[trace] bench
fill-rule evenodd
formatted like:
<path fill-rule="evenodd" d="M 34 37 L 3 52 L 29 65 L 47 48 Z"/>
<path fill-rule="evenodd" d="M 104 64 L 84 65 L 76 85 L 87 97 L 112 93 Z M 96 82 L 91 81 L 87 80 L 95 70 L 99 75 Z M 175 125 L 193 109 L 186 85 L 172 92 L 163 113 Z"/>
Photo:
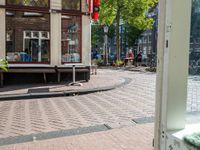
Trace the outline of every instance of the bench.
<path fill-rule="evenodd" d="M 76 67 L 75 70 L 76 73 L 83 73 L 84 77 L 84 81 L 85 80 L 88 82 L 90 78 L 90 68 L 88 67 Z M 57 77 L 58 83 L 60 83 L 61 77 L 61 73 L 73 73 L 73 68 L 71 67 L 61 67 L 56 69 L 57 73 Z"/>
<path fill-rule="evenodd" d="M 42 73 L 43 75 L 43 79 L 45 84 L 47 81 L 46 74 L 48 73 L 52 74 L 56 74 L 57 76 L 57 82 L 60 83 L 61 77 L 60 79 L 61 73 L 72 73 L 73 70 L 72 67 L 60 67 L 54 66 L 56 67 L 10 67 L 8 68 L 8 72 L 1 70 L 0 71 L 0 87 L 3 87 L 4 81 L 4 74 L 7 73 Z M 84 78 L 87 82 L 90 78 L 90 67 L 76 67 L 76 72 L 79 72 L 84 73 Z"/>
<path fill-rule="evenodd" d="M 46 77 L 46 73 L 56 73 L 55 68 L 35 68 L 33 67 L 29 68 L 25 68 L 19 67 L 21 68 L 14 67 L 16 68 L 12 67 L 14 68 L 9 68 L 8 73 L 42 73 L 43 75 L 43 79 L 45 84 L 47 82 Z M 0 85 L 1 87 L 3 86 L 4 78 L 4 73 L 6 73 L 6 71 L 0 71 L 0 79 L 1 77 L 0 81 Z"/>

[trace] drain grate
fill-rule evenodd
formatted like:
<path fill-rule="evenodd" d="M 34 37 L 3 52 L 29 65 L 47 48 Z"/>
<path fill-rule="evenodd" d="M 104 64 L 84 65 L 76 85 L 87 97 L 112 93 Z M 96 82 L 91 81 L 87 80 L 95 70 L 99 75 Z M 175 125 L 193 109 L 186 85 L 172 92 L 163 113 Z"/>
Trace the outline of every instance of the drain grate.
<path fill-rule="evenodd" d="M 49 88 L 38 88 L 34 89 L 28 89 L 28 93 L 48 93 L 49 92 Z"/>
<path fill-rule="evenodd" d="M 55 138 L 64 137 L 75 135 L 79 135 L 84 134 L 95 132 L 106 131 L 110 129 L 107 126 L 103 125 L 97 125 L 99 126 L 94 126 L 78 128 L 74 129 L 62 130 L 49 132 L 45 133 L 41 133 L 35 134 L 27 135 L 12 137 L 4 138 L 0 138 L 0 146 L 14 144 L 22 143 L 40 140 L 44 140 L 51 139 Z"/>
<path fill-rule="evenodd" d="M 142 117 L 144 118 L 139 118 L 133 119 L 131 120 L 137 124 L 141 124 L 152 123 L 154 122 L 154 117 Z"/>

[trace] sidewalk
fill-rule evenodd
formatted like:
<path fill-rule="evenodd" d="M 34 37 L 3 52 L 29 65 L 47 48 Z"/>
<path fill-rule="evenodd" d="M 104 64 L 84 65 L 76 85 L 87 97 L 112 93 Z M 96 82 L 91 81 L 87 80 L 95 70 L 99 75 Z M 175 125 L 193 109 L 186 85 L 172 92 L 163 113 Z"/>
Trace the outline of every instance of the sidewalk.
<path fill-rule="evenodd" d="M 4 146 L 0 147 L 0 150 L 54 150 L 153 150 L 152 144 L 153 140 L 153 124 L 144 124 L 142 125 L 137 125 L 129 127 L 117 129 L 106 131 L 92 133 L 75 136 L 66 137 L 47 140 L 41 141 L 37 141 L 19 144 L 11 145 Z"/>
<path fill-rule="evenodd" d="M 130 79 L 117 76 L 113 77 L 108 75 L 103 71 L 100 68 L 97 75 L 91 75 L 91 78 L 89 82 L 81 82 L 83 86 L 68 86 L 68 83 L 63 82 L 59 84 L 41 84 L 21 85 L 17 85 L 5 86 L 4 88 L 0 88 L 0 100 L 13 100 L 22 99 L 37 98 L 50 97 L 63 96 L 78 95 L 95 92 L 102 91 L 110 90 L 130 82 Z"/>

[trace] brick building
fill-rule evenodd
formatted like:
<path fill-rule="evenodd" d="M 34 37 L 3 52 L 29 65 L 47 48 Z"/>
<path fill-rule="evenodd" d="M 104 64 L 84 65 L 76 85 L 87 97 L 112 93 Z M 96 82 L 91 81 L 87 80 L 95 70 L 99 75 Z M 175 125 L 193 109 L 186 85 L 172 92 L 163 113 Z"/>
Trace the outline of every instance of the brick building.
<path fill-rule="evenodd" d="M 150 9 L 148 13 L 148 16 L 154 20 L 154 22 L 152 28 L 145 31 L 141 34 L 138 40 L 138 44 L 137 53 L 142 52 L 143 56 L 143 63 L 149 66 L 156 66 L 157 52 L 157 46 L 158 24 L 158 5 L 156 5 L 156 6 Z"/>
<path fill-rule="evenodd" d="M 17 74 L 15 77 L 22 73 L 30 74 L 34 77 L 34 73 L 43 73 L 45 80 L 50 74 L 57 77 L 58 81 L 60 81 L 63 73 L 72 73 L 72 65 L 76 65 L 81 75 L 84 79 L 89 80 L 90 55 L 91 32 L 90 23 L 91 18 L 89 17 L 88 12 L 89 8 L 86 0 L 0 0 L 0 36 L 0 58 L 6 58 L 9 63 L 9 72 L 1 73 L 1 82 L 6 82 L 14 76 L 12 75 Z M 12 77 L 9 78 L 10 73 Z"/>

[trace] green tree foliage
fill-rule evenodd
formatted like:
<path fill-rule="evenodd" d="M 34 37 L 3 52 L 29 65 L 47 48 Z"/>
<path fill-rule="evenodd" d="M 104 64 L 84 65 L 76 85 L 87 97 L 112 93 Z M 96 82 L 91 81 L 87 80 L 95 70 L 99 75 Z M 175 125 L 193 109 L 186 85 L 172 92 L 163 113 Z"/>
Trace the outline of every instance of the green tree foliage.
<path fill-rule="evenodd" d="M 135 43 L 139 36 L 144 30 L 141 30 L 137 28 L 134 26 L 127 24 L 125 26 L 125 32 L 126 42 L 127 42 L 129 47 L 134 47 Z"/>
<path fill-rule="evenodd" d="M 104 40 L 103 37 L 104 33 L 103 28 L 103 26 L 99 24 L 93 24 L 92 27 L 92 36 L 91 34 L 92 38 L 92 42 L 91 40 L 92 44 L 91 42 L 93 48 L 97 46 L 95 45 L 99 45 L 104 42 L 102 41 Z"/>
<path fill-rule="evenodd" d="M 7 68 L 8 64 L 6 60 L 4 59 L 0 59 L 0 70 L 8 71 L 7 70 Z"/>
<path fill-rule="evenodd" d="M 97 44 L 98 45 L 101 45 L 104 41 L 104 30 L 103 28 L 104 26 L 98 23 L 93 23 L 92 28 L 92 47 L 95 48 Z M 112 23 L 109 27 L 108 36 L 108 38 L 112 38 L 110 39 L 114 38 L 115 34 L 115 27 Z"/>
<path fill-rule="evenodd" d="M 144 30 L 152 27 L 153 21 L 153 19 L 148 17 L 147 15 L 149 8 L 155 6 L 155 4 L 159 1 L 157 0 L 101 0 L 100 15 L 100 19 L 99 19 L 101 24 L 110 25 L 115 21 L 116 25 L 116 41 L 117 45 L 116 47 L 117 55 L 117 59 L 120 60 L 120 41 L 119 28 L 120 24 L 122 21 L 127 23 L 131 26 L 133 26 L 140 30 Z"/>

